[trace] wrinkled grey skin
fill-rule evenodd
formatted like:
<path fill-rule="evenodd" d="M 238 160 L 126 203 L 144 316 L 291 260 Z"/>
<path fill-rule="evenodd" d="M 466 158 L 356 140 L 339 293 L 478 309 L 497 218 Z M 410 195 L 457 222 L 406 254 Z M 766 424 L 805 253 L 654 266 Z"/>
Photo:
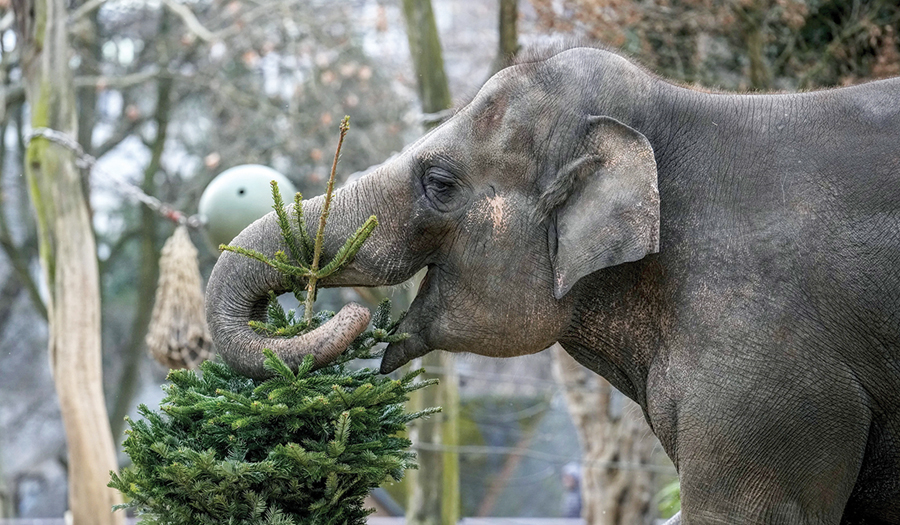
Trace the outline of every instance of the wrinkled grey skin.
<path fill-rule="evenodd" d="M 401 328 L 413 337 L 388 348 L 381 367 L 385 373 L 433 349 L 504 357 L 537 352 L 557 341 L 580 362 L 606 378 L 643 408 L 647 421 L 678 468 L 682 486 L 682 523 L 900 524 L 900 120 L 900 79 L 881 81 L 850 88 L 791 95 L 711 95 L 668 84 L 606 51 L 578 48 L 500 71 L 461 112 L 369 175 L 337 193 L 326 249 L 330 253 L 372 213 L 382 223 L 348 269 L 327 286 L 398 284 L 426 265 L 429 272 Z M 243 325 L 250 313 L 236 305 L 261 304 L 266 290 L 246 286 L 248 275 L 270 275 L 261 265 L 225 252 L 210 279 L 209 320 L 220 350 L 226 356 L 252 337 Z M 280 238 L 270 215 L 251 226 L 235 243 L 272 252 Z M 321 199 L 304 208 L 309 217 L 317 217 Z"/>

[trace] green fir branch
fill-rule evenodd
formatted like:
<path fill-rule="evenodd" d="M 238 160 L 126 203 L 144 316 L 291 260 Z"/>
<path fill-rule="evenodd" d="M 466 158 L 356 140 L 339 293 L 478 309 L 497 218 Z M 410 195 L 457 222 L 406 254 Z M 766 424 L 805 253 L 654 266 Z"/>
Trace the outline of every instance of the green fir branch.
<path fill-rule="evenodd" d="M 285 326 L 289 325 L 291 320 L 278 301 L 274 291 L 268 291 L 269 302 L 267 308 L 267 315 L 270 323 L 276 326 Z"/>
<path fill-rule="evenodd" d="M 245 248 L 239 246 L 221 245 L 219 247 L 221 251 L 227 251 L 239 254 L 259 261 L 279 271 L 292 277 L 306 277 L 310 275 L 310 269 L 300 265 L 296 265 L 286 264 L 276 259 L 271 258 L 261 253 L 254 250 Z"/>
<path fill-rule="evenodd" d="M 273 202 L 273 206 L 281 232 L 283 238 L 288 247 L 293 258 L 298 262 L 305 261 L 304 254 L 294 235 L 282 197 L 279 190 L 277 181 L 274 180 L 270 181 Z"/>
<path fill-rule="evenodd" d="M 276 354 L 270 349 L 264 349 L 263 352 L 266 357 L 264 361 L 264 367 L 278 375 L 285 380 L 292 381 L 298 377 L 301 377 L 311 370 L 314 364 L 314 357 L 310 355 L 305 356 L 301 365 L 296 374 L 284 362 L 277 358 Z"/>
<path fill-rule="evenodd" d="M 396 331 L 401 319 L 391 319 L 391 303 L 386 299 L 376 309 L 372 329 L 360 334 L 336 360 L 314 371 L 314 357 L 306 356 L 295 372 L 270 349 L 264 350 L 264 365 L 274 376 L 263 381 L 243 377 L 222 362 L 203 362 L 200 373 L 189 370 L 172 371 L 158 412 L 140 404 L 141 419 L 130 421 L 123 446 L 133 463 L 110 478 L 109 486 L 121 491 L 128 501 L 115 509 L 136 509 L 141 524 L 172 525 L 229 523 L 235 525 L 363 524 L 370 511 L 362 507 L 366 494 L 389 478 L 399 482 L 406 470 L 417 468 L 409 439 L 398 436 L 410 421 L 437 412 L 439 407 L 408 414 L 404 408 L 409 392 L 434 384 L 437 380 L 418 381 L 422 369 L 393 380 L 368 368 L 349 368 L 350 360 L 380 356 L 382 343 L 395 342 L 409 336 Z M 285 311 L 274 292 L 269 291 L 266 321 L 251 321 L 252 328 L 268 336 L 287 337 L 311 331 L 335 315 L 330 311 L 312 312 L 317 280 L 339 272 L 356 254 L 378 224 L 371 216 L 324 267 L 319 268 L 324 227 L 327 220 L 340 148 L 349 125 L 345 117 L 315 241 L 307 233 L 300 194 L 295 194 L 294 209 L 297 233 L 275 183 L 272 187 L 274 206 L 286 248 L 271 255 L 229 245 L 220 248 L 255 259 L 286 275 L 298 299 L 305 292 L 305 313 L 298 318 L 293 310 Z"/>
<path fill-rule="evenodd" d="M 377 218 L 373 215 L 348 239 L 329 264 L 317 272 L 318 279 L 326 277 L 342 269 L 344 265 L 354 258 L 364 243 L 372 233 L 378 224 Z"/>
<path fill-rule="evenodd" d="M 301 236 L 300 243 L 302 252 L 303 260 L 311 262 L 314 249 L 314 241 L 309 237 L 302 207 L 302 196 L 300 192 L 296 192 L 294 200 L 294 210 L 297 221 L 298 228 Z"/>
<path fill-rule="evenodd" d="M 390 315 L 391 303 L 389 299 L 385 298 L 380 302 L 372 316 L 372 322 L 373 326 L 376 330 L 380 329 L 385 331 L 388 327 L 390 322 Z"/>

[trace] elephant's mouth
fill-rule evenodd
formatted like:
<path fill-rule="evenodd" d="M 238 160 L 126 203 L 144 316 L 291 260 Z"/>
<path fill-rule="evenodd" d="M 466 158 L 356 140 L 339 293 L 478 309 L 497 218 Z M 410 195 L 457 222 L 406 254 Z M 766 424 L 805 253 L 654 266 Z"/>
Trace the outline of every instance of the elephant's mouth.
<path fill-rule="evenodd" d="M 433 350 L 427 342 L 426 335 L 429 324 L 435 314 L 435 306 L 429 298 L 433 296 L 436 286 L 438 269 L 435 265 L 430 265 L 419 287 L 417 294 L 408 311 L 406 316 L 398 328 L 398 332 L 410 334 L 407 339 L 389 345 L 385 351 L 380 368 L 381 373 L 386 374 L 391 372 L 415 358 L 420 357 Z"/>

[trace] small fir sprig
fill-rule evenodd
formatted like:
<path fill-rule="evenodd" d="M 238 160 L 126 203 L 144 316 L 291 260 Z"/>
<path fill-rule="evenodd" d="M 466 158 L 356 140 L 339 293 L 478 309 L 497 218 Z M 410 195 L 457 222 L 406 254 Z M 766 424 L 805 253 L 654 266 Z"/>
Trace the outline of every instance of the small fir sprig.
<path fill-rule="evenodd" d="M 219 249 L 240 254 L 262 262 L 278 270 L 290 279 L 295 296 L 304 302 L 304 312 L 303 321 L 308 327 L 315 317 L 313 308 L 318 281 L 336 273 L 352 260 L 378 224 L 376 217 L 371 215 L 356 232 L 350 236 L 331 261 L 323 267 L 319 268 L 324 236 L 324 231 L 330 210 L 337 165 L 344 139 L 349 128 L 349 117 L 345 116 L 340 125 L 340 137 L 333 162 L 315 239 L 311 239 L 308 235 L 302 209 L 302 194 L 296 193 L 294 201 L 294 213 L 300 238 L 296 238 L 289 215 L 275 181 L 271 182 L 274 208 L 281 231 L 291 257 L 280 250 L 270 257 L 257 251 L 236 246 L 221 245 Z M 305 290 L 305 299 L 301 298 Z"/>

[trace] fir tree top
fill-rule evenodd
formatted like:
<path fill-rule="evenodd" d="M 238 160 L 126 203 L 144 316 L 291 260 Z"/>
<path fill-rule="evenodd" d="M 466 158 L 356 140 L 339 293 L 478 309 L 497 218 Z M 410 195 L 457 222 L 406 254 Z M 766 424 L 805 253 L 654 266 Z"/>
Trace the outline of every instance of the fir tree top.
<path fill-rule="evenodd" d="M 245 525 L 362 524 L 370 511 L 363 509 L 363 497 L 388 478 L 399 481 L 406 469 L 416 468 L 408 439 L 398 436 L 409 421 L 439 411 L 439 407 L 408 414 L 403 405 L 411 391 L 433 384 L 436 380 L 414 382 L 422 369 L 393 380 L 367 368 L 354 370 L 346 365 L 353 359 L 377 357 L 377 344 L 399 340 L 406 336 L 395 333 L 399 321 L 390 319 L 390 301 L 384 300 L 373 315 L 373 328 L 359 335 L 342 355 L 329 365 L 313 371 L 314 358 L 308 354 L 295 372 L 268 349 L 264 366 L 273 373 L 269 379 L 248 379 L 222 363 L 206 361 L 198 373 L 188 370 L 171 370 L 159 412 L 140 404 L 141 421 L 128 420 L 130 427 L 123 447 L 134 463 L 119 474 L 112 473 L 109 486 L 122 492 L 130 501 L 116 508 L 136 508 L 143 523 L 164 525 L 223 524 Z M 328 312 L 312 313 L 316 280 L 338 270 L 351 259 L 377 223 L 373 216 L 321 270 L 318 263 L 329 196 L 315 243 L 306 234 L 299 193 L 294 201 L 302 238 L 296 240 L 276 184 L 272 186 L 275 208 L 292 260 L 281 251 L 272 257 L 238 248 L 225 248 L 258 259 L 294 277 L 294 293 L 300 298 L 307 280 L 304 318 L 296 319 L 293 311 L 285 312 L 271 292 L 267 322 L 253 324 L 255 329 L 277 336 L 291 336 L 312 330 L 335 314 Z M 346 116 L 341 129 L 341 143 L 348 127 Z"/>

